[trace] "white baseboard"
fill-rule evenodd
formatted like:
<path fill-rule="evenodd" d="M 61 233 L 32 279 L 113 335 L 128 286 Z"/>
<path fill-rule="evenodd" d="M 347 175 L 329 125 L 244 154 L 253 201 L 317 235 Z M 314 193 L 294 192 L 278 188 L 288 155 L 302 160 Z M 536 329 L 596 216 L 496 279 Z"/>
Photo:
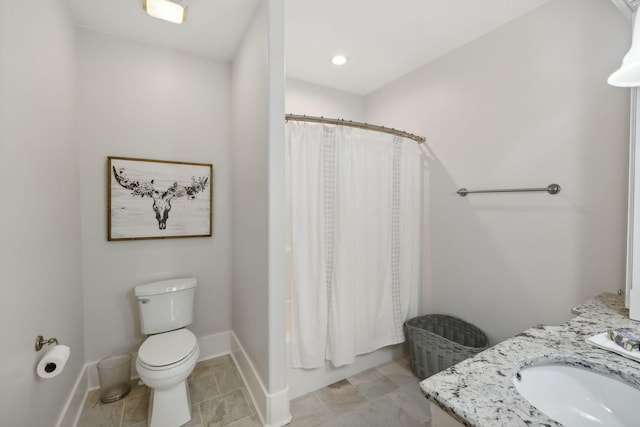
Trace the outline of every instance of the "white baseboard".
<path fill-rule="evenodd" d="M 227 354 L 229 354 L 231 350 L 231 331 L 226 331 L 220 333 L 197 338 L 200 349 L 200 356 L 198 361 L 206 360 Z M 99 383 L 97 367 L 98 361 L 86 363 L 87 370 L 88 372 L 89 390 L 97 389 L 99 387 Z M 136 370 L 135 363 L 137 352 L 132 352 L 131 369 L 131 378 L 138 378 Z"/>
<path fill-rule="evenodd" d="M 231 352 L 232 331 L 226 331 L 215 334 L 198 338 L 198 342 L 200 349 L 200 356 L 199 361 L 206 360 L 228 354 Z"/>
<path fill-rule="evenodd" d="M 287 424 L 291 421 L 292 417 L 290 412 L 288 386 L 282 390 L 274 393 L 268 393 L 262 381 L 251 360 L 238 339 L 232 331 L 231 334 L 231 354 L 243 380 L 246 385 L 261 422 L 266 427 L 279 427 Z"/>
<path fill-rule="evenodd" d="M 93 361 L 85 364 L 78 377 L 70 395 L 55 427 L 71 427 L 76 425 L 79 419 L 88 392 L 99 388 L 99 383 L 97 367 L 98 361 Z M 231 343 L 232 331 L 226 331 L 221 333 L 211 335 L 198 338 L 198 344 L 200 348 L 200 356 L 198 361 L 210 359 L 231 353 Z M 139 378 L 138 377 L 135 367 L 136 352 L 133 352 L 131 364 L 131 379 Z"/>
<path fill-rule="evenodd" d="M 399 344 L 382 348 L 370 353 L 356 356 L 355 361 L 351 364 L 335 368 L 328 360 L 320 368 L 310 369 L 293 368 L 289 359 L 288 364 L 288 383 L 290 390 L 289 396 L 292 400 L 308 393 L 319 389 L 338 381 L 360 373 L 366 370 L 401 357 L 405 354 L 404 344 Z M 287 354 L 289 358 L 291 353 L 290 348 L 289 342 Z"/>
<path fill-rule="evenodd" d="M 71 393 L 62 411 L 56 424 L 56 427 L 72 427 L 76 425 L 79 419 L 86 397 L 88 390 L 88 384 L 87 365 L 85 364 L 81 370 L 72 389 Z"/>

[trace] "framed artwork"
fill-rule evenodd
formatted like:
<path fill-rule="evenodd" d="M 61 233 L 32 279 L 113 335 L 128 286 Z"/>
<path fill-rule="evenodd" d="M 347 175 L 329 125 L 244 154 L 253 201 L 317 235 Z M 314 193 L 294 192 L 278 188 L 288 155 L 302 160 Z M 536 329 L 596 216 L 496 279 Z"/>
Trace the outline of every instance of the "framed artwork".
<path fill-rule="evenodd" d="M 108 195 L 107 199 L 108 217 L 107 237 L 108 241 L 123 240 L 154 239 L 212 236 L 212 203 L 213 169 L 212 164 L 192 163 L 118 157 L 108 157 Z"/>

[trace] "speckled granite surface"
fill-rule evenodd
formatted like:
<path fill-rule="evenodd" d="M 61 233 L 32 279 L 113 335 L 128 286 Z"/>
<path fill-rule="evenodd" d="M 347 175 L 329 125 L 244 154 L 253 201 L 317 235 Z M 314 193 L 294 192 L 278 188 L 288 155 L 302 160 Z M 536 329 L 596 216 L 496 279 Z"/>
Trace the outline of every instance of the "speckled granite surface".
<path fill-rule="evenodd" d="M 613 328 L 630 328 L 640 336 L 640 322 L 629 320 L 622 296 L 604 293 L 571 310 L 577 317 L 559 326 L 538 325 L 494 346 L 470 359 L 464 361 L 421 382 L 421 389 L 430 400 L 464 425 L 481 427 L 498 426 L 510 427 L 523 426 L 561 426 L 561 424 L 549 418 L 523 399 L 513 385 L 512 378 L 521 367 L 533 364 L 559 362 L 585 367 L 613 376 L 640 387 L 640 363 L 585 343 L 586 338 Z"/>

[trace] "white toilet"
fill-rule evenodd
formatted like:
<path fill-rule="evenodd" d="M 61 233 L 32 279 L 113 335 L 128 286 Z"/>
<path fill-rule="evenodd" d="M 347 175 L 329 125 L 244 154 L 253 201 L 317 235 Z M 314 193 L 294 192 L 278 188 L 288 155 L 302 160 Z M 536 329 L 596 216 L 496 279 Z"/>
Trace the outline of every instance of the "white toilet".
<path fill-rule="evenodd" d="M 196 278 L 181 278 L 150 283 L 135 287 L 135 293 L 138 303 L 142 333 L 150 335 L 139 348 L 136 361 L 136 369 L 141 380 L 152 389 L 148 421 L 150 427 L 178 427 L 188 422 L 191 418 L 191 406 L 187 378 L 195 367 L 200 351 L 195 335 L 185 327 L 192 323 L 194 294 L 197 283 Z"/>

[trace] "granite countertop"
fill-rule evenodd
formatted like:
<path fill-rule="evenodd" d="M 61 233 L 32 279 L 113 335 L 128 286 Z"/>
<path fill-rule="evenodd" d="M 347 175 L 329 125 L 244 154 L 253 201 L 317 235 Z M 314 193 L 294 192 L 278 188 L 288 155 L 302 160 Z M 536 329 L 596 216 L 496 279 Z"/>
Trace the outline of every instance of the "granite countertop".
<path fill-rule="evenodd" d="M 640 363 L 588 344 L 585 340 L 589 337 L 613 328 L 629 328 L 640 336 L 640 323 L 629 319 L 628 312 L 624 307 L 624 297 L 609 293 L 604 293 L 572 309 L 576 317 L 559 326 L 538 325 L 492 347 L 471 358 L 420 382 L 421 389 L 428 399 L 464 425 L 481 427 L 508 426 L 562 426 L 534 407 L 519 394 L 513 385 L 512 378 L 521 367 L 533 364 L 559 362 L 590 368 L 602 373 L 620 378 L 629 383 L 640 387 Z"/>

